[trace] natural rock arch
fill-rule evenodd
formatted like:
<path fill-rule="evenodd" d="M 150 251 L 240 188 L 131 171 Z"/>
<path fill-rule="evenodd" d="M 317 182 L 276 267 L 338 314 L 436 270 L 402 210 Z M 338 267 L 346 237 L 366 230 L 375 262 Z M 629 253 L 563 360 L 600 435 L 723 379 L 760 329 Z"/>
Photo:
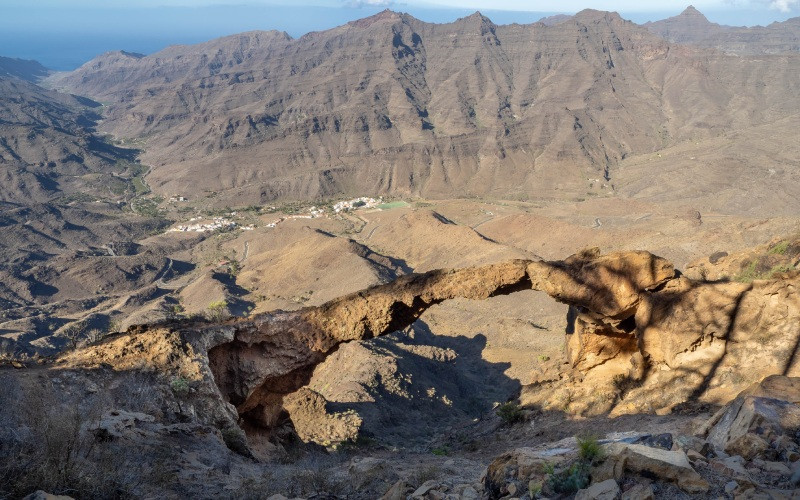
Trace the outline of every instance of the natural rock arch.
<path fill-rule="evenodd" d="M 668 261 L 647 252 L 614 253 L 602 256 L 596 251 L 588 251 L 565 260 L 553 262 L 516 260 L 478 267 L 453 270 L 439 270 L 402 277 L 392 282 L 348 295 L 319 306 L 292 312 L 280 312 L 262 315 L 253 320 L 234 323 L 233 339 L 212 348 L 208 351 L 210 368 L 224 397 L 235 406 L 246 427 L 270 430 L 278 423 L 284 411 L 287 397 L 303 388 L 309 381 L 314 368 L 342 342 L 367 339 L 402 329 L 412 324 L 429 307 L 452 298 L 482 299 L 529 289 L 542 290 L 558 300 L 573 306 L 577 325 L 570 344 L 571 361 L 576 365 L 591 363 L 600 355 L 615 357 L 622 353 L 632 354 L 637 351 L 636 331 L 632 320 L 645 293 L 662 285 L 675 276 L 674 268 Z"/>

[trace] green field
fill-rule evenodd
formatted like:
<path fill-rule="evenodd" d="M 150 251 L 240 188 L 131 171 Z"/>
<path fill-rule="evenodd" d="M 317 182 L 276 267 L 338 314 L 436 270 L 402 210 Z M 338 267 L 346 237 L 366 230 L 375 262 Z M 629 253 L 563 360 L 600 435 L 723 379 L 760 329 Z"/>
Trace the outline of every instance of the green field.
<path fill-rule="evenodd" d="M 377 209 L 378 208 L 382 210 L 387 210 L 397 208 L 402 208 L 410 206 L 407 202 L 403 201 L 393 201 L 395 202 L 390 202 L 377 205 Z"/>

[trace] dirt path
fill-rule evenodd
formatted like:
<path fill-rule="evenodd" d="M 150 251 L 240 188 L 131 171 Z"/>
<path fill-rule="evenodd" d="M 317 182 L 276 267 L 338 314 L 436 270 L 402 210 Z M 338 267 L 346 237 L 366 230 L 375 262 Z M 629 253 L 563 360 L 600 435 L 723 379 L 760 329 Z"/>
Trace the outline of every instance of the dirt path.
<path fill-rule="evenodd" d="M 491 217 L 478 223 L 470 227 L 474 230 L 478 228 L 480 226 L 495 219 L 495 217 Z"/>
<path fill-rule="evenodd" d="M 135 195 L 130 201 L 130 206 L 132 211 L 138 215 L 142 215 L 137 210 L 135 206 L 135 202 L 140 199 L 147 194 L 152 192 L 151 188 L 146 180 L 146 176 L 151 172 L 152 168 L 151 166 L 145 173 L 141 174 L 141 182 L 148 190 L 140 195 Z"/>
<path fill-rule="evenodd" d="M 164 267 L 159 273 L 154 281 L 155 284 L 161 288 L 163 288 L 165 284 L 163 280 L 164 276 L 172 270 L 173 262 L 172 258 L 168 258 L 167 263 Z"/>
<path fill-rule="evenodd" d="M 364 240 L 365 241 L 369 240 L 373 234 L 380 226 L 381 225 L 376 225 L 370 232 Z"/>

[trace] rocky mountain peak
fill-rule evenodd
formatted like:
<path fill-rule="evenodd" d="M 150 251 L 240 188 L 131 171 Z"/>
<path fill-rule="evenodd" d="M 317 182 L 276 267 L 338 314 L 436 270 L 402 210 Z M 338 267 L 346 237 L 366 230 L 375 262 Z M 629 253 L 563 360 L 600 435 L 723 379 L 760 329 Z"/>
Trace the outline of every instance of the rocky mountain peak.
<path fill-rule="evenodd" d="M 485 16 L 479 11 L 475 11 L 474 13 L 460 20 L 466 21 L 477 22 L 489 24 L 494 24 L 489 18 Z"/>
<path fill-rule="evenodd" d="M 696 23 L 700 22 L 704 23 L 711 24 L 707 17 L 694 7 L 690 5 L 676 17 L 679 19 Z"/>
<path fill-rule="evenodd" d="M 588 22 L 611 21 L 621 21 L 622 19 L 620 15 L 616 12 L 610 12 L 591 9 L 585 9 L 575 14 L 574 19 L 578 22 Z"/>
<path fill-rule="evenodd" d="M 365 28 L 379 22 L 384 22 L 389 21 L 394 22 L 402 19 L 402 14 L 391 10 L 387 8 L 380 12 L 371 16 L 353 21 L 349 22 L 348 25 L 356 27 Z"/>

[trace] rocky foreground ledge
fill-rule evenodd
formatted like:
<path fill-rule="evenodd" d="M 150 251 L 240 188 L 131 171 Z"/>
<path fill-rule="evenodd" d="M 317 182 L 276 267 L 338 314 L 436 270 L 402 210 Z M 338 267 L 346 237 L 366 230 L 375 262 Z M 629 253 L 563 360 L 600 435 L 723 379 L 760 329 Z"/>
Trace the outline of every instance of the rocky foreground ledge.
<path fill-rule="evenodd" d="M 800 303 L 797 273 L 787 273 L 770 280 L 749 283 L 693 280 L 679 274 L 667 260 L 642 251 L 605 254 L 592 249 L 556 262 L 516 260 L 485 266 L 412 275 L 319 305 L 292 312 L 278 312 L 218 323 L 181 323 L 136 327 L 87 347 L 63 354 L 51 364 L 11 373 L 29 372 L 13 380 L 21 392 L 75 401 L 77 425 L 102 442 L 173 441 L 186 453 L 187 441 L 196 446 L 193 456 L 222 456 L 203 449 L 220 445 L 246 457 L 269 458 L 288 431 L 304 441 L 325 444 L 358 440 L 361 417 L 355 413 L 330 411 L 324 398 L 306 386 L 314 368 L 343 343 L 373 338 L 407 327 L 432 305 L 454 298 L 482 299 L 533 288 L 569 305 L 566 362 L 559 372 L 523 389 L 522 403 L 545 410 L 557 407 L 581 414 L 668 413 L 703 403 L 723 403 L 767 375 L 797 376 L 800 339 Z M 724 412 L 703 431 L 701 441 L 718 451 L 717 457 L 735 453 L 747 460 L 799 458 L 795 428 L 797 398 L 787 390 L 780 405 L 788 416 L 770 436 L 754 439 L 760 416 L 745 424 Z M 617 443 L 606 450 L 606 468 L 595 472 L 592 477 L 618 481 L 628 472 L 658 475 L 639 463 L 664 460 L 684 468 L 688 449 L 677 456 L 652 457 L 652 452 Z M 520 476 L 520 466 L 491 466 L 484 483 L 473 485 L 489 497 L 512 496 L 530 491 L 532 479 Z M 667 478 L 689 494 L 708 491 L 706 478 L 681 483 L 688 470 L 676 470 Z M 124 401 L 126 409 L 88 416 L 103 400 Z M 761 415 L 759 404 L 740 396 L 740 408 L 756 408 L 749 413 Z M 537 459 L 513 457 L 507 460 L 551 464 L 539 455 Z M 180 474 L 197 468 L 183 459 Z M 560 394 L 569 394 L 570 406 L 559 401 Z M 721 425 L 746 431 L 719 430 Z"/>
<path fill-rule="evenodd" d="M 574 307 L 570 361 L 576 368 L 588 368 L 614 357 L 627 358 L 640 352 L 638 334 L 653 335 L 649 319 L 639 329 L 634 318 L 647 298 L 676 277 L 671 263 L 645 252 L 629 252 L 604 255 L 591 251 L 556 262 L 516 260 L 474 268 L 434 271 L 402 277 L 395 281 L 336 299 L 323 305 L 292 312 L 276 312 L 214 325 L 192 324 L 133 328 L 127 333 L 93 346 L 66 354 L 57 361 L 57 366 L 75 368 L 108 365 L 118 370 L 146 368 L 179 377 L 202 387 L 204 394 L 234 405 L 236 412 L 220 410 L 231 406 L 220 403 L 206 418 L 226 420 L 232 429 L 238 420 L 249 433 L 269 436 L 287 412 L 305 413 L 303 420 L 292 419 L 301 437 L 308 439 L 341 440 L 356 437 L 347 425 L 326 437 L 313 430 L 329 418 L 323 413 L 314 414 L 312 409 L 325 406 L 320 396 L 303 389 L 316 366 L 341 343 L 377 337 L 409 326 L 429 307 L 452 298 L 482 299 L 528 289 L 540 290 Z M 664 358 L 661 344 L 640 342 L 655 351 L 646 356 Z"/>
<path fill-rule="evenodd" d="M 288 413 L 301 437 L 308 440 L 337 441 L 356 437 L 351 425 L 335 425 L 324 411 L 313 411 L 326 405 L 319 395 L 305 389 L 314 368 L 342 343 L 376 337 L 410 326 L 429 307 L 452 298 L 481 299 L 528 289 L 542 290 L 557 300 L 570 305 L 567 330 L 568 360 L 571 378 L 597 394 L 598 388 L 623 387 L 625 394 L 610 395 L 611 405 L 586 405 L 592 412 L 640 410 L 644 399 L 651 409 L 667 408 L 689 400 L 728 399 L 751 383 L 773 373 L 789 375 L 800 371 L 797 348 L 800 343 L 800 297 L 796 293 L 799 277 L 789 274 L 782 279 L 752 283 L 694 281 L 680 275 L 667 260 L 643 251 L 601 254 L 594 249 L 554 262 L 515 260 L 479 267 L 414 274 L 310 308 L 289 312 L 277 312 L 216 324 L 180 324 L 134 328 L 124 334 L 59 358 L 56 366 L 75 368 L 108 365 L 117 370 L 146 369 L 184 379 L 211 400 L 205 420 L 222 421 L 234 429 L 238 421 L 248 432 L 268 436 Z M 720 380 L 721 376 L 743 365 L 749 367 L 739 380 Z M 313 429 L 325 422 L 336 428 L 326 437 Z M 302 413 L 307 424 L 292 418 L 292 413 Z M 657 382 L 659 397 L 653 397 L 653 382 Z M 679 378 L 680 386 L 663 389 Z"/>

